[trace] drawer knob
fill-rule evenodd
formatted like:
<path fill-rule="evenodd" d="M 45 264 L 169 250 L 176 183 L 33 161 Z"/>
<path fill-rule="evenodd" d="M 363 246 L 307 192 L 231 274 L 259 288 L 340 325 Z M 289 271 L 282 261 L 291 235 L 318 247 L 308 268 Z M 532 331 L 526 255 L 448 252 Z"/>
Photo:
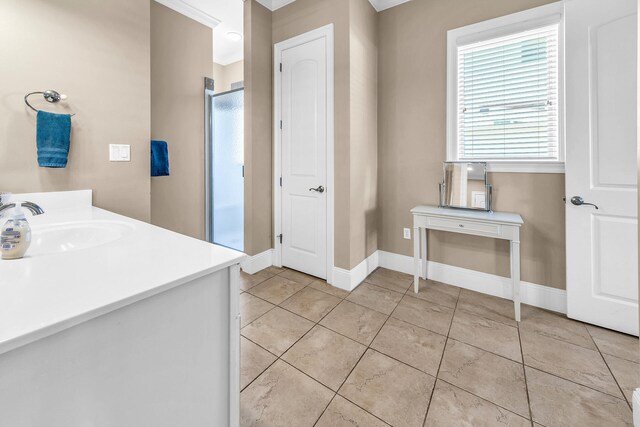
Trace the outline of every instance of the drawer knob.
<path fill-rule="evenodd" d="M 464 225 L 463 224 L 459 224 L 459 227 L 464 228 Z"/>

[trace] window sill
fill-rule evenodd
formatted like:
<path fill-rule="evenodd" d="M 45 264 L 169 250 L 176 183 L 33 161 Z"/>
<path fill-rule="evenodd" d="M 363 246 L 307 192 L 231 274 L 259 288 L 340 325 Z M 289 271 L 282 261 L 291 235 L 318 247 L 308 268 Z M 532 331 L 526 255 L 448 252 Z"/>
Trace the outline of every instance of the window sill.
<path fill-rule="evenodd" d="M 487 161 L 487 171 L 495 173 L 565 173 L 565 166 L 564 162 L 495 162 Z"/>

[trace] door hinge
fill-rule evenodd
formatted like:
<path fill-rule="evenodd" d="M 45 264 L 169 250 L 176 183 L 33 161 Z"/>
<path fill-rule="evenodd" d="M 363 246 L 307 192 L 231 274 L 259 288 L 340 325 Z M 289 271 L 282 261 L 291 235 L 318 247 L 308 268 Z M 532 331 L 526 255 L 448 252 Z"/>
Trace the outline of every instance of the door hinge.
<path fill-rule="evenodd" d="M 284 128 L 283 127 L 283 123 L 281 119 L 279 125 L 280 125 L 280 129 Z"/>
<path fill-rule="evenodd" d="M 282 177 L 281 176 L 279 180 L 280 186 L 281 187 L 282 187 L 282 183 L 283 183 Z"/>
<path fill-rule="evenodd" d="M 278 240 L 279 238 L 279 242 L 281 245 L 283 240 L 283 236 L 282 234 L 278 234 L 280 235 L 277 235 Z"/>
<path fill-rule="evenodd" d="M 281 62 L 279 65 L 279 71 L 282 72 L 283 70 L 283 66 Z"/>

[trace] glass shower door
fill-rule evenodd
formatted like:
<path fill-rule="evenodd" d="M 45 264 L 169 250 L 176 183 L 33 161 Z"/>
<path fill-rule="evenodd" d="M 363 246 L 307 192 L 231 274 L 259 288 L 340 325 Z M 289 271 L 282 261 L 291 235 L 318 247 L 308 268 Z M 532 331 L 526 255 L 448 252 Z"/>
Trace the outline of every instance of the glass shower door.
<path fill-rule="evenodd" d="M 240 89 L 211 96 L 210 118 L 211 122 L 211 182 L 209 187 L 211 191 L 211 242 L 240 251 L 244 250 L 244 89 Z"/>

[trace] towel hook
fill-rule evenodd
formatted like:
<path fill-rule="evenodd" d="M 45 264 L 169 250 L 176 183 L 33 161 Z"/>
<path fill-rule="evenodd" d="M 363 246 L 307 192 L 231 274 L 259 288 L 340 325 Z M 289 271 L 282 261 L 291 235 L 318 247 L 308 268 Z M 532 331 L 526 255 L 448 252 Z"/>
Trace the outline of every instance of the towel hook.
<path fill-rule="evenodd" d="M 54 90 L 47 90 L 43 92 L 41 91 L 32 92 L 25 95 L 24 100 L 26 105 L 34 111 L 36 112 L 40 111 L 33 107 L 28 101 L 28 97 L 35 94 L 42 94 L 45 100 L 51 103 L 55 103 L 61 100 L 67 100 L 67 95 L 61 94 Z M 76 114 L 71 112 L 70 116 L 74 116 Z"/>

